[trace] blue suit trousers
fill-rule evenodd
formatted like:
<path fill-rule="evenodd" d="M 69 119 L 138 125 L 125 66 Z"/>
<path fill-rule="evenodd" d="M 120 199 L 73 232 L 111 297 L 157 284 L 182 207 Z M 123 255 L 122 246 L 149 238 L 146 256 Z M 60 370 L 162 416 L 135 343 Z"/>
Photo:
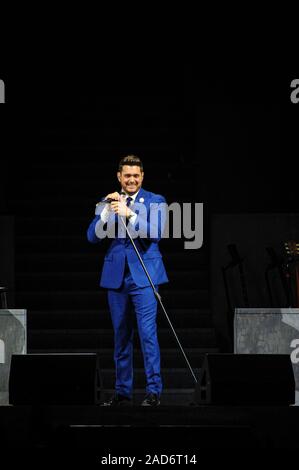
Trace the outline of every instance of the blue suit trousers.
<path fill-rule="evenodd" d="M 146 380 L 146 392 L 160 395 L 162 390 L 162 385 L 160 369 L 160 352 L 157 335 L 157 326 L 156 322 L 157 310 L 157 301 L 152 289 L 150 286 L 141 288 L 136 286 L 127 265 L 126 268 L 123 283 L 119 289 L 108 289 L 108 299 L 114 332 L 114 357 L 116 372 L 116 379 L 115 388 L 116 392 L 124 396 L 131 398 L 133 389 L 133 317 L 135 311 L 138 330 L 143 357 Z"/>

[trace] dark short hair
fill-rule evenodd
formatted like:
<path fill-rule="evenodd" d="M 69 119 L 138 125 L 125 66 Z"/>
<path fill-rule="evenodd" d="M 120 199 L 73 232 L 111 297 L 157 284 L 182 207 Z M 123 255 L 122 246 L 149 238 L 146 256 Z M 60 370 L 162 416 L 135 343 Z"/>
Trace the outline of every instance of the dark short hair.
<path fill-rule="evenodd" d="M 123 168 L 123 166 L 127 165 L 132 166 L 139 166 L 142 173 L 143 171 L 143 166 L 142 162 L 139 157 L 138 157 L 134 155 L 127 155 L 120 160 L 118 170 L 121 172 Z"/>

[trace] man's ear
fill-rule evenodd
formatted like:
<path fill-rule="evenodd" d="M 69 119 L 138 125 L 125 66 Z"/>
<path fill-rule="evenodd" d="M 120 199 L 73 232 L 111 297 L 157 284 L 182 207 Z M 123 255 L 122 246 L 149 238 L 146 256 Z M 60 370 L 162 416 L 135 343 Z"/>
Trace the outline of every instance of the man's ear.
<path fill-rule="evenodd" d="M 120 173 L 118 170 L 117 175 L 118 180 L 120 183 Z"/>

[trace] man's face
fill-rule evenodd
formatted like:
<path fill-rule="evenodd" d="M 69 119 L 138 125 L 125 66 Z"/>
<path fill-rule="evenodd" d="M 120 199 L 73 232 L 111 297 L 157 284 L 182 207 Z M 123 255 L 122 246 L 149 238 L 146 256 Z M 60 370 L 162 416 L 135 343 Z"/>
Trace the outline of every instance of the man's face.
<path fill-rule="evenodd" d="M 139 191 L 141 187 L 144 175 L 139 166 L 124 165 L 121 172 L 117 172 L 117 176 L 122 188 L 128 194 L 132 195 Z"/>

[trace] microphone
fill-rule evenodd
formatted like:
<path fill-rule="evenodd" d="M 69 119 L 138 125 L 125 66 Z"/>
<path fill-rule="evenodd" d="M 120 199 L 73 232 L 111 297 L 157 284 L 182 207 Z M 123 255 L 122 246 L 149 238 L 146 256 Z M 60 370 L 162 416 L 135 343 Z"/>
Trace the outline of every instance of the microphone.
<path fill-rule="evenodd" d="M 106 198 L 102 198 L 100 202 L 103 203 L 107 204 L 105 203 L 110 203 L 116 200 L 111 198 L 104 199 Z"/>
<path fill-rule="evenodd" d="M 116 201 L 115 199 L 109 198 L 105 199 L 107 198 L 102 198 L 100 202 L 98 203 L 97 204 L 97 205 L 103 203 L 103 204 L 107 204 L 108 202 L 108 204 L 114 201 Z M 122 196 L 125 196 L 126 195 L 124 191 L 121 191 L 119 194 Z"/>

